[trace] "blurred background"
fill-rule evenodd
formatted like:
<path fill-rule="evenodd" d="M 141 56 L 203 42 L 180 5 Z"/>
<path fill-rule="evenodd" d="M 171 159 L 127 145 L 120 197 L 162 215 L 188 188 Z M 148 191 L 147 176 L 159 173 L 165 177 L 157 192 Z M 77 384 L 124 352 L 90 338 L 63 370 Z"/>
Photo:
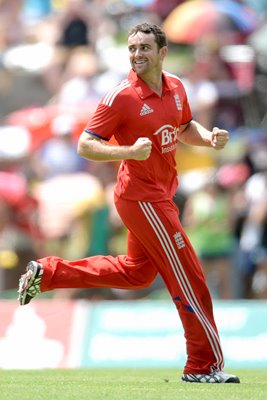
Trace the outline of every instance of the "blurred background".
<path fill-rule="evenodd" d="M 209 128 L 217 125 L 230 131 L 231 140 L 224 151 L 187 147 L 180 144 L 177 153 L 177 169 L 180 185 L 175 200 L 181 211 L 182 222 L 201 260 L 213 298 L 219 301 L 262 301 L 267 299 L 267 38 L 267 0 L 34 0 L 0 0 L 0 299 L 16 299 L 18 280 L 29 260 L 54 255 L 73 260 L 97 254 L 121 254 L 126 252 L 126 232 L 114 208 L 112 193 L 119 163 L 93 163 L 80 159 L 76 153 L 77 139 L 102 96 L 128 74 L 129 66 L 126 40 L 128 31 L 133 25 L 146 21 L 163 26 L 169 42 L 169 52 L 165 64 L 165 69 L 181 78 L 186 88 L 194 118 Z M 147 290 L 129 291 L 110 289 L 63 290 L 42 294 L 40 299 L 59 301 L 85 300 L 91 304 L 107 300 L 170 300 L 160 276 Z"/>

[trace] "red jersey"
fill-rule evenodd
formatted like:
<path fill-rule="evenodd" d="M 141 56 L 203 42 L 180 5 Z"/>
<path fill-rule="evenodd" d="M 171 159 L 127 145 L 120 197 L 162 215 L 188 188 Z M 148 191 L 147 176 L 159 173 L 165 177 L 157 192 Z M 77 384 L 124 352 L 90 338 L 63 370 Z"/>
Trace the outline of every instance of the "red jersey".
<path fill-rule="evenodd" d="M 86 126 L 85 131 L 107 141 L 114 135 L 119 145 L 133 145 L 139 137 L 148 137 L 152 142 L 152 150 L 149 158 L 143 161 L 131 160 L 122 161 L 118 174 L 117 183 L 115 189 L 115 194 L 125 199 L 144 201 L 159 201 L 172 199 L 177 189 L 178 183 L 175 158 L 175 154 L 178 141 L 178 133 L 180 125 L 190 122 L 192 115 L 184 88 L 179 78 L 163 71 L 163 88 L 161 97 L 149 88 L 135 72 L 131 70 L 127 79 L 123 81 L 106 95 L 99 104 L 93 117 Z"/>

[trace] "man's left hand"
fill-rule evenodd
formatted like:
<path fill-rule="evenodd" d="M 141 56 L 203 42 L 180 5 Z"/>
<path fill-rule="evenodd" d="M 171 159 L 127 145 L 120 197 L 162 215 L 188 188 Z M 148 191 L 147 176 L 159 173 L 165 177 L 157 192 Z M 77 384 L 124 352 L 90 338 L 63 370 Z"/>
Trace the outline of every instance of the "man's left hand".
<path fill-rule="evenodd" d="M 229 132 L 225 130 L 219 129 L 218 127 L 214 127 L 212 131 L 211 140 L 211 146 L 214 148 L 219 150 L 224 148 L 229 139 Z"/>

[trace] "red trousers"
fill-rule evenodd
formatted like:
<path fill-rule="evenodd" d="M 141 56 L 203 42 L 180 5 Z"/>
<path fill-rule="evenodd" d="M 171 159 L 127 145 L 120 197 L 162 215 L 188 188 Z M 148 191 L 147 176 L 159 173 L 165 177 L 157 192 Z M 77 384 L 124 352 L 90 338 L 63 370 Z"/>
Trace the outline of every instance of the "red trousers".
<path fill-rule="evenodd" d="M 218 333 L 213 314 L 212 302 L 199 261 L 181 225 L 176 205 L 171 201 L 163 201 L 155 203 L 117 199 L 115 203 L 122 220 L 128 229 L 128 255 L 110 256 L 95 256 L 73 261 L 69 261 L 53 256 L 39 259 L 45 269 L 41 284 L 41 292 L 61 288 L 87 288 L 108 287 L 126 289 L 141 289 L 151 285 L 158 272 L 163 279 L 178 311 L 185 333 L 187 354 L 188 358 L 184 369 L 184 373 L 210 373 L 211 371 L 223 369 L 223 356 Z"/>

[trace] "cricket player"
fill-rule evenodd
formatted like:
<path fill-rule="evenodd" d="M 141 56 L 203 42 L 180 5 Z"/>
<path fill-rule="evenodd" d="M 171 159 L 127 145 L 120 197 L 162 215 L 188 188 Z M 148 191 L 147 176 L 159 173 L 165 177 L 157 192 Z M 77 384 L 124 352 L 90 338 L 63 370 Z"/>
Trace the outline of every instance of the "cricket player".
<path fill-rule="evenodd" d="M 224 148 L 229 138 L 228 132 L 216 127 L 210 132 L 193 119 L 184 88 L 179 78 L 163 70 L 163 63 L 168 51 L 165 33 L 156 25 L 144 23 L 134 27 L 128 34 L 128 47 L 131 69 L 127 78 L 103 97 L 91 119 L 81 134 L 78 144 L 78 152 L 81 157 L 98 162 L 105 161 L 121 161 L 114 193 L 114 201 L 119 214 L 128 231 L 128 244 L 127 255 L 109 256 L 94 256 L 74 261 L 70 261 L 54 256 L 45 257 L 36 261 L 30 261 L 19 283 L 19 300 L 21 305 L 28 304 L 38 293 L 60 288 L 87 288 L 108 287 L 124 289 L 141 289 L 150 285 L 159 273 L 163 279 L 176 307 L 185 332 L 187 359 L 181 379 L 185 382 L 212 383 L 240 383 L 239 378 L 223 371 L 224 359 L 219 336 L 214 317 L 211 297 L 207 287 L 201 265 L 179 220 L 179 212 L 173 200 L 178 184 L 175 157 L 178 142 L 191 145 L 212 147 L 217 150 Z M 119 145 L 110 145 L 108 142 L 113 135 Z"/>

